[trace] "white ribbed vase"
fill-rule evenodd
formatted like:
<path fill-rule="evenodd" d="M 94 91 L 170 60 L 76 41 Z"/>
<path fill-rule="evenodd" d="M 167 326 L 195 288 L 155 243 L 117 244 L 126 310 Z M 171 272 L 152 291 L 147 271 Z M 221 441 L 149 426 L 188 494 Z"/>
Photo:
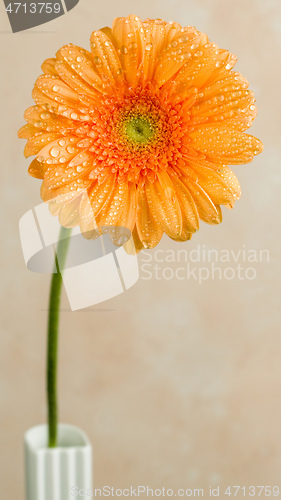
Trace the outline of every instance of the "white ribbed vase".
<path fill-rule="evenodd" d="M 87 498 L 87 491 L 92 488 L 92 447 L 87 437 L 83 431 L 78 428 L 71 425 L 63 424 L 59 424 L 58 429 L 58 446 L 55 448 L 47 448 L 48 436 L 48 429 L 47 425 L 42 425 L 34 427 L 27 431 L 24 438 L 25 456 L 26 500 L 72 500 L 74 496 L 73 492 L 78 490 L 82 493 L 78 498 Z"/>

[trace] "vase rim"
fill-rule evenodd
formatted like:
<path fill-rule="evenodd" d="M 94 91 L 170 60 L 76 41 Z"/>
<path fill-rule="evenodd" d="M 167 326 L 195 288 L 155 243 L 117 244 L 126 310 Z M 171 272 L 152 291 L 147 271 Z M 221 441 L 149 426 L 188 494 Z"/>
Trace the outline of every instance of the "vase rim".
<path fill-rule="evenodd" d="M 24 441 L 26 445 L 33 449 L 37 451 L 42 450 L 46 450 L 50 451 L 52 450 L 57 451 L 58 449 L 63 450 L 74 448 L 85 448 L 91 446 L 90 442 L 87 436 L 84 431 L 74 425 L 61 423 L 58 426 L 58 445 L 54 448 L 49 448 L 47 443 L 48 443 L 48 424 L 41 424 L 33 427 L 27 430 L 24 436 Z"/>

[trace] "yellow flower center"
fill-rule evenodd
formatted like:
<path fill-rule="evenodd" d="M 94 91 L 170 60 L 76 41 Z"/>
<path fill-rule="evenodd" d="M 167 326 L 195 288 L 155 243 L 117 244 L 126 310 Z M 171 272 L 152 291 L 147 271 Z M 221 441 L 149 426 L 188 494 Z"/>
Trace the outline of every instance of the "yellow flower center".
<path fill-rule="evenodd" d="M 155 128 L 151 122 L 148 117 L 137 115 L 130 118 L 124 124 L 124 132 L 127 139 L 132 143 L 136 145 L 142 145 L 146 144 L 154 137 L 155 133 Z"/>

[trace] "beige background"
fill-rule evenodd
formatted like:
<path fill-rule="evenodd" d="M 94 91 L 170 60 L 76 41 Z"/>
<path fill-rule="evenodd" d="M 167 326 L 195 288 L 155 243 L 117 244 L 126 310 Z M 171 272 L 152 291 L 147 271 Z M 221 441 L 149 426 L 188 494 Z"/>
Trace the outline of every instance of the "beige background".
<path fill-rule="evenodd" d="M 142 18 L 157 17 L 192 25 L 207 33 L 212 41 L 238 55 L 237 69 L 247 77 L 256 95 L 259 113 L 251 132 L 264 141 L 265 151 L 252 164 L 233 168 L 241 182 L 243 195 L 233 211 L 224 210 L 224 222 L 218 227 L 203 225 L 191 243 L 176 244 L 167 238 L 161 242 L 159 249 L 196 249 L 198 244 L 217 249 L 269 249 L 271 261 L 254 264 L 257 274 L 254 280 L 208 280 L 200 285 L 194 280 L 141 280 L 125 294 L 92 308 L 72 313 L 64 296 L 61 323 L 59 388 L 61 421 L 77 424 L 86 431 L 93 443 L 95 458 L 95 485 L 121 487 L 142 484 L 155 488 L 203 488 L 207 491 L 210 485 L 281 485 L 281 421 L 280 252 L 281 247 L 280 218 L 281 165 L 280 158 L 280 75 L 281 5 L 278 0 L 118 0 L 80 0 L 79 5 L 64 17 L 33 30 L 13 35 L 1 2 L 1 142 L 2 264 L 1 289 L 3 297 L 1 319 L 1 473 L 0 483 L 1 497 L 11 500 L 23 500 L 23 468 L 22 441 L 25 430 L 46 420 L 44 387 L 46 311 L 50 276 L 30 273 L 25 267 L 19 242 L 18 221 L 25 212 L 40 202 L 38 181 L 27 176 L 28 161 L 22 155 L 24 142 L 16 139 L 16 131 L 23 123 L 22 116 L 25 108 L 32 104 L 31 90 L 43 60 L 52 56 L 58 48 L 69 42 L 88 48 L 91 31 L 112 23 L 114 17 L 136 13 Z"/>

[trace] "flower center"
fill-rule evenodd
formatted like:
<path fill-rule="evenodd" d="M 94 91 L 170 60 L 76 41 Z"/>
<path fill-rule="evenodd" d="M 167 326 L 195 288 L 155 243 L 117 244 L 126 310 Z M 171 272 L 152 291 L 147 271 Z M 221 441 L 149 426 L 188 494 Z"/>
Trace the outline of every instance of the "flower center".
<path fill-rule="evenodd" d="M 178 174 L 177 165 L 183 163 L 182 156 L 187 149 L 182 147 L 182 137 L 187 133 L 187 127 L 182 118 L 182 107 L 177 103 L 170 103 L 168 95 L 164 92 L 156 92 L 150 88 L 138 88 L 134 90 L 130 89 L 127 93 L 118 92 L 111 97 L 106 96 L 102 101 L 102 105 L 97 108 L 97 115 L 93 121 L 91 136 L 95 139 L 90 149 L 96 152 L 97 160 L 97 166 L 94 170 L 94 175 L 98 176 L 102 183 L 104 179 L 104 174 L 108 169 L 117 174 L 119 180 L 125 179 L 138 185 L 143 186 L 147 178 L 152 183 L 157 177 L 157 171 L 168 170 Z"/>
<path fill-rule="evenodd" d="M 134 116 L 124 123 L 124 131 L 126 135 L 128 140 L 132 143 L 139 145 L 148 143 L 153 137 L 155 134 L 155 130 L 148 118 L 141 116 Z"/>

